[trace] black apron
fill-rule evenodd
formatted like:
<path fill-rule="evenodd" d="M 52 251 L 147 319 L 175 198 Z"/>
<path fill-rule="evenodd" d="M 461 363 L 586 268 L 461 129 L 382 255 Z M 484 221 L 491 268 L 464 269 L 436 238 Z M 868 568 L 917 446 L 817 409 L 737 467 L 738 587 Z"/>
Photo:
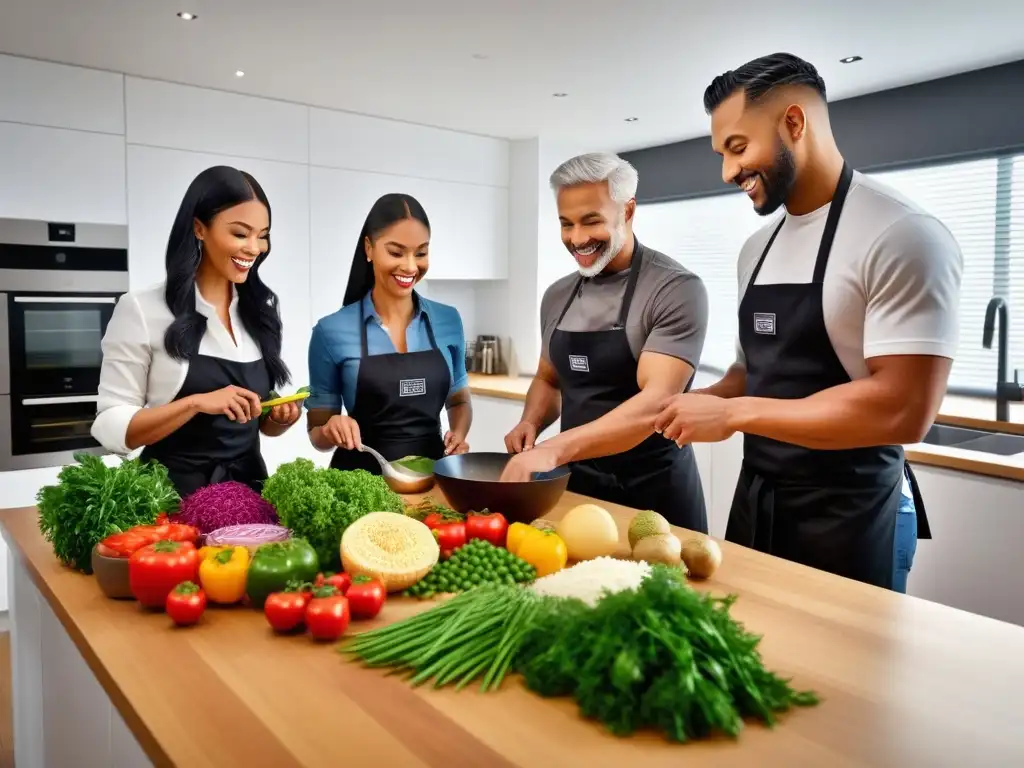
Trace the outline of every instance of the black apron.
<path fill-rule="evenodd" d="M 691 445 L 681 448 L 657 434 L 652 434 L 634 448 L 618 454 L 572 463 L 569 491 L 633 508 L 655 510 L 675 525 L 704 533 L 708 530 L 705 500 L 697 466 Z M 640 392 L 637 382 L 638 362 L 630 348 L 625 328 L 630 307 L 643 260 L 644 247 L 634 239 L 634 255 L 617 322 L 610 330 L 586 332 L 563 331 L 557 327 L 582 289 L 584 277 L 578 280 L 556 323 L 549 345 L 551 361 L 559 377 L 562 404 L 561 429 L 565 431 L 597 420 Z"/>
<path fill-rule="evenodd" d="M 234 421 L 223 415 L 196 414 L 191 420 L 163 439 L 145 448 L 140 456 L 144 460 L 155 459 L 168 468 L 170 478 L 183 498 L 203 486 L 231 480 L 241 482 L 260 492 L 268 471 L 261 455 L 259 433 L 259 417 L 242 424 Z M 191 358 L 185 379 L 174 400 L 211 392 L 233 385 L 254 392 L 264 401 L 270 393 L 270 376 L 264 361 L 238 362 L 196 354 Z"/>
<path fill-rule="evenodd" d="M 441 433 L 440 414 L 446 403 L 451 382 L 449 365 L 437 346 L 428 316 L 424 315 L 431 349 L 419 352 L 393 353 L 372 356 L 368 354 L 366 319 L 361 303 L 361 355 L 356 387 L 355 406 L 349 415 L 359 424 L 361 443 L 375 449 L 390 461 L 414 455 L 437 460 L 443 457 L 445 449 Z M 333 454 L 330 466 L 342 470 L 363 469 L 380 476 L 381 466 L 370 454 L 338 447 Z"/>
<path fill-rule="evenodd" d="M 894 536 L 904 477 L 909 478 L 917 512 L 919 538 L 931 538 L 920 493 L 901 446 L 885 446 L 831 451 L 810 449 L 754 435 L 745 435 L 743 464 L 728 520 L 726 539 L 786 559 L 883 588 L 892 588 L 894 565 Z M 746 396 L 796 400 L 851 381 L 829 340 L 823 312 L 823 281 L 836 230 L 854 172 L 845 164 L 830 208 L 815 264 L 812 283 L 757 285 L 755 280 L 786 218 L 775 229 L 753 271 L 739 309 L 739 338 L 746 364 Z"/>

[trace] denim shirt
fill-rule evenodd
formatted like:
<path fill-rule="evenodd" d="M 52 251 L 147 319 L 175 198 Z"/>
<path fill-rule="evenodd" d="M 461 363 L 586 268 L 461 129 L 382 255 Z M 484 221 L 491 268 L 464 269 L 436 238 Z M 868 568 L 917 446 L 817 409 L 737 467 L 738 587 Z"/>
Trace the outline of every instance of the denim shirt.
<path fill-rule="evenodd" d="M 397 352 L 372 302 L 365 296 L 363 301 L 351 304 L 321 319 L 313 329 L 308 352 L 309 383 L 311 394 L 305 401 L 306 408 L 352 411 L 355 406 L 356 388 L 361 355 L 360 323 L 367 325 L 367 355 L 391 354 Z M 468 386 L 468 378 L 465 363 L 465 337 L 460 315 L 454 307 L 426 299 L 414 293 L 414 314 L 406 331 L 407 352 L 425 351 L 432 348 L 426 326 L 429 321 L 438 348 L 448 364 L 451 377 L 449 395 Z"/>

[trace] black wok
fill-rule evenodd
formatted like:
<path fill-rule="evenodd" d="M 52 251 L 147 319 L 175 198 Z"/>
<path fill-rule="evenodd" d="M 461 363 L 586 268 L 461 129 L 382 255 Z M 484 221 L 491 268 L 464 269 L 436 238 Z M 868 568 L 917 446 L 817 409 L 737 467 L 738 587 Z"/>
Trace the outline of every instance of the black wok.
<path fill-rule="evenodd" d="M 438 486 L 454 510 L 464 513 L 486 509 L 501 513 L 511 522 L 529 523 L 542 516 L 553 508 L 566 490 L 570 473 L 568 466 L 559 467 L 549 472 L 535 474 L 532 480 L 524 482 L 500 482 L 499 477 L 510 458 L 509 454 L 480 452 L 448 456 L 434 463 L 434 473 Z"/>

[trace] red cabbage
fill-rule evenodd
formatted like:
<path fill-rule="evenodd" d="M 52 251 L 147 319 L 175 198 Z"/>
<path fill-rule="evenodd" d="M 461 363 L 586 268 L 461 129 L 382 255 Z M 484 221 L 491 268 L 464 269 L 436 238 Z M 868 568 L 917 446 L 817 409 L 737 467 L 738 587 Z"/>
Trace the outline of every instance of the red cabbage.
<path fill-rule="evenodd" d="M 179 512 L 171 517 L 171 522 L 188 524 L 197 527 L 203 535 L 225 526 L 244 524 L 278 524 L 278 516 L 273 506 L 245 484 L 234 481 L 228 481 L 200 488 L 185 498 L 180 505 Z"/>

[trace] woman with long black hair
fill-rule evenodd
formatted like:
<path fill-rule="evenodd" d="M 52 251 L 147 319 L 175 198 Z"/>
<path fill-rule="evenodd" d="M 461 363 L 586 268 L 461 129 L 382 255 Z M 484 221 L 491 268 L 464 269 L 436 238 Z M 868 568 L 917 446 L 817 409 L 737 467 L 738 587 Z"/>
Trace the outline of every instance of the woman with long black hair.
<path fill-rule="evenodd" d="M 150 289 L 127 293 L 119 300 L 104 337 L 97 416 L 92 429 L 93 437 L 114 453 L 127 454 L 143 446 L 142 457 L 163 463 L 182 497 L 207 484 L 235 479 L 259 490 L 268 473 L 260 452 L 259 434 L 279 436 L 297 420 L 301 411 L 294 403 L 277 407 L 262 417 L 260 404 L 273 389 L 289 381 L 290 373 L 281 357 L 282 329 L 277 296 L 259 277 L 259 269 L 270 253 L 271 208 L 263 189 L 249 173 L 218 165 L 201 172 L 188 187 L 172 226 L 166 253 L 166 282 Z"/>
<path fill-rule="evenodd" d="M 342 469 L 364 469 L 380 475 L 380 467 L 372 457 L 358 450 L 364 442 L 391 461 L 413 455 L 435 459 L 469 450 L 466 441 L 472 418 L 465 362 L 465 338 L 461 319 L 456 308 L 423 298 L 413 289 L 429 269 L 430 222 L 418 200 L 406 194 L 387 194 L 374 202 L 358 239 L 342 309 L 320 320 L 313 330 L 309 348 L 310 396 L 307 401 L 309 437 L 314 446 L 323 451 L 334 450 L 330 466 Z M 450 430 L 441 436 L 440 410 L 447 409 Z"/>

